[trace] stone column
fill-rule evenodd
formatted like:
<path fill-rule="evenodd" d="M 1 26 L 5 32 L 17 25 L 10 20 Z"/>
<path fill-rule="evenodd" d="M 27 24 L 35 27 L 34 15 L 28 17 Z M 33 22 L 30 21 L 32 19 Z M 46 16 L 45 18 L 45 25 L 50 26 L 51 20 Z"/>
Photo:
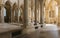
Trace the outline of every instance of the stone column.
<path fill-rule="evenodd" d="M 39 5 L 40 5 L 38 0 L 38 9 L 37 7 L 38 11 L 37 9 L 38 12 L 37 17 L 38 17 L 37 20 L 39 24 L 40 22 L 40 10 Z"/>
<path fill-rule="evenodd" d="M 0 7 L 0 24 L 1 22 L 1 5 Z"/>
<path fill-rule="evenodd" d="M 37 8 L 38 4 L 38 0 L 35 0 L 35 18 L 34 23 L 35 21 L 34 25 L 37 25 L 37 10 L 38 6 Z"/>
<path fill-rule="evenodd" d="M 14 10 L 11 9 L 12 13 L 11 14 L 11 23 L 14 23 L 15 20 L 14 15 Z"/>
<path fill-rule="evenodd" d="M 1 20 L 2 18 L 1 22 L 4 23 L 4 11 L 3 13 L 4 9 L 4 6 L 2 6 L 1 13 Z"/>
<path fill-rule="evenodd" d="M 28 15 L 28 11 L 29 3 L 28 5 L 29 1 L 30 0 L 24 0 L 24 7 L 23 18 L 23 32 L 22 33 L 24 34 L 29 33 L 29 21 L 28 18 L 29 20 Z"/>
<path fill-rule="evenodd" d="M 14 21 L 14 13 L 12 9 L 12 4 L 11 7 L 11 23 L 15 22 Z"/>
<path fill-rule="evenodd" d="M 1 4 L 0 9 L 0 23 L 4 23 L 4 17 L 3 6 Z"/>
<path fill-rule="evenodd" d="M 34 20 L 33 21 L 34 18 L 33 13 L 34 15 L 33 11 L 34 13 L 34 0 L 31 0 L 31 21 L 33 24 Z"/>
<path fill-rule="evenodd" d="M 18 24 L 19 22 L 19 11 L 20 1 L 18 0 Z"/>
<path fill-rule="evenodd" d="M 39 15 L 39 19 L 38 17 L 39 21 L 40 24 L 40 1 L 39 3 L 39 9 L 38 7 L 39 11 L 38 9 Z"/>
<path fill-rule="evenodd" d="M 18 22 L 18 8 L 16 8 L 15 13 L 15 18 L 17 24 Z"/>
<path fill-rule="evenodd" d="M 29 25 L 28 22 L 28 11 L 29 3 L 28 5 L 29 1 L 28 3 L 29 0 L 24 0 L 24 11 L 23 15 L 24 19 L 24 23 L 22 24 L 24 24 L 24 28 L 25 28 Z"/>
<path fill-rule="evenodd" d="M 43 1 L 45 0 L 40 0 L 40 24 L 44 25 L 42 24 L 44 24 L 44 19 L 43 21 L 44 17 L 44 12 Z"/>

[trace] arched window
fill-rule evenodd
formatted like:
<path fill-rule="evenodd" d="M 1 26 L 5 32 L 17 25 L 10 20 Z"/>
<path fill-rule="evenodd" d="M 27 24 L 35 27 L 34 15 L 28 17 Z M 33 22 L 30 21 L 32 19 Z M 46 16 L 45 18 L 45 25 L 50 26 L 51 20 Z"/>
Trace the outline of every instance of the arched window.
<path fill-rule="evenodd" d="M 4 16 L 6 16 L 6 9 L 4 7 Z"/>

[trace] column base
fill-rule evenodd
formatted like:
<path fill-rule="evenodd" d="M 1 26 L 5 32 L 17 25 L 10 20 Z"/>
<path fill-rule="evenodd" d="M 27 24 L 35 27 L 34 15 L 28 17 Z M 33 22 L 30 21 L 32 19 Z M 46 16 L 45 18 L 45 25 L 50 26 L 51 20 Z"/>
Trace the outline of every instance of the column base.
<path fill-rule="evenodd" d="M 26 28 L 22 30 L 24 31 L 21 33 L 25 34 L 29 34 L 33 32 L 34 30 L 35 32 L 35 28 L 29 28 L 31 29 Z"/>
<path fill-rule="evenodd" d="M 30 34 L 30 33 L 35 31 L 35 29 L 34 25 L 30 25 L 28 26 L 25 28 L 24 28 L 22 33 L 25 34 Z"/>
<path fill-rule="evenodd" d="M 39 24 L 41 24 L 40 22 Z"/>
<path fill-rule="evenodd" d="M 37 25 L 37 23 L 33 24 L 36 25 Z"/>
<path fill-rule="evenodd" d="M 38 29 L 38 26 L 36 26 L 35 29 Z"/>
<path fill-rule="evenodd" d="M 43 25 L 41 25 L 41 28 L 43 28 Z"/>

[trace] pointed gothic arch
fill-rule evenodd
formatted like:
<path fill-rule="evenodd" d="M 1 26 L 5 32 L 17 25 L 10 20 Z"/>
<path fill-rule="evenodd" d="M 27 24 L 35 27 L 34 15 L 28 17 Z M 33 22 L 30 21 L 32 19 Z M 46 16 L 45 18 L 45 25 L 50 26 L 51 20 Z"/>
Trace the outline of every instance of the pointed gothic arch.
<path fill-rule="evenodd" d="M 18 14 L 18 7 L 16 3 L 17 2 L 15 2 L 12 7 L 12 22 L 17 22 L 18 18 L 17 20 Z"/>
<path fill-rule="evenodd" d="M 4 8 L 6 9 L 6 13 L 5 22 L 7 23 L 11 22 L 11 2 L 10 1 L 6 1 Z"/>

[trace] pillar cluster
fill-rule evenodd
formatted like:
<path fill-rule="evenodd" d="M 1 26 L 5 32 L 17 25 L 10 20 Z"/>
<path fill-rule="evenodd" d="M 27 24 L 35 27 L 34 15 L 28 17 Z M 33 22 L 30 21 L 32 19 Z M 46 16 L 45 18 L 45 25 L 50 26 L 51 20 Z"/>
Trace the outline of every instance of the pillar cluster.
<path fill-rule="evenodd" d="M 22 22 L 25 28 L 28 26 L 29 26 L 29 24 L 34 22 L 34 25 L 38 25 L 39 24 L 43 26 L 45 18 L 44 17 L 44 5 L 48 6 L 49 5 L 44 4 L 45 2 L 44 1 L 46 0 L 24 0 L 24 3 L 21 8 L 22 10 L 22 12 L 20 12 L 21 14 L 21 16 L 18 15 L 20 14 L 18 13 L 20 9 L 20 5 L 19 0 L 18 0 L 18 4 L 16 3 L 15 2 L 12 6 L 11 3 L 9 0 L 7 1 L 6 1 L 5 5 L 0 5 L 0 19 L 1 17 L 0 21 L 1 23 L 6 21 L 12 23 L 20 23 L 20 19 L 22 21 L 24 22 Z M 6 16 L 4 16 L 3 9 L 4 7 L 6 10 Z M 51 6 L 49 6 L 49 7 L 50 7 Z M 47 6 L 47 8 L 48 8 L 48 7 Z M 29 12 L 29 10 L 30 10 L 30 11 Z M 29 17 L 29 15 L 30 15 L 30 16 Z M 48 16 L 47 15 L 47 17 L 48 17 Z"/>
<path fill-rule="evenodd" d="M 37 23 L 39 23 L 38 20 L 38 18 L 40 19 L 40 24 L 42 24 L 42 25 L 44 24 L 44 12 L 43 11 L 44 11 L 44 5 L 43 5 L 43 0 L 34 0 L 35 2 L 34 18 L 35 20 L 34 20 L 34 25 L 37 25 Z M 29 0 L 24 0 L 24 14 L 23 15 L 24 15 L 24 26 L 26 27 L 27 26 L 29 25 L 29 21 L 28 21 L 29 19 L 28 19 L 28 13 L 29 11 L 28 11 L 29 9 L 28 8 L 29 8 Z M 40 3 L 40 15 L 38 15 L 38 10 L 39 10 L 39 3 Z M 39 16 L 41 17 L 39 18 Z M 33 6 L 32 6 L 33 7 Z M 32 9 L 33 9 L 33 8 Z"/>

